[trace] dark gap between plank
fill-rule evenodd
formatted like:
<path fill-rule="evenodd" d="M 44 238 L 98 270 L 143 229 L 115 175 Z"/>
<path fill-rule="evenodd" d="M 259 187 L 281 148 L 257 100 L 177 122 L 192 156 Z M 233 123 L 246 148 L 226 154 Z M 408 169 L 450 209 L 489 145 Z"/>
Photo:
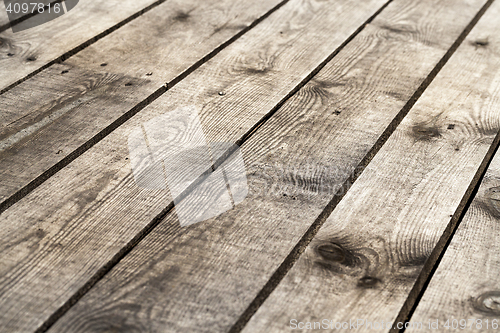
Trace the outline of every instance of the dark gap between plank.
<path fill-rule="evenodd" d="M 167 91 L 220 52 L 258 24 L 289 1 L 290 0 L 284 0 L 269 11 L 257 19 L 244 29 L 216 48 L 192 65 L 169 82 L 159 88 L 142 101 L 140 102 L 109 125 L 58 162 L 2 202 L 0 204 L 0 214 L 16 203 L 42 184 L 48 179 L 103 139 L 108 135 Z M 167 0 L 159 0 L 155 6 Z M 149 6 L 147 10 L 143 10 L 144 13 L 154 7 Z M 81 50 L 81 49 L 69 55 L 65 59 Z M 85 46 L 86 47 L 92 44 L 93 42 Z"/>
<path fill-rule="evenodd" d="M 325 221 L 345 195 L 345 193 L 339 196 L 336 196 L 330 201 L 275 272 L 271 277 L 252 302 L 229 331 L 229 333 L 240 333 L 259 308 L 279 284 L 293 266 L 310 242 L 315 236 Z M 404 106 L 381 135 L 374 145 L 357 166 L 356 169 L 360 170 L 364 170 L 406 116 L 411 109 L 450 58 L 458 48 L 494 0 L 489 0 L 480 10 L 463 31 L 454 43 L 433 69 Z M 431 264 L 433 256 L 435 257 L 439 255 L 438 246 L 436 246 L 433 252 L 427 261 L 416 283 L 402 309 L 395 321 L 402 321 L 407 317 L 409 312 L 404 309 L 412 308 L 414 304 L 410 300 L 412 295 L 418 294 L 421 289 L 417 287 L 424 283 L 427 277 L 424 273 L 427 266 L 434 267 L 435 261 Z M 500 139 L 500 132 L 499 132 L 487 155 L 459 206 L 462 207 L 461 212 L 465 205 L 463 202 L 468 200 L 475 185 L 478 181 L 479 175 L 485 172 L 486 166 L 493 155 L 493 151 L 497 150 Z M 343 184 L 344 187 L 355 182 L 359 175 L 351 175 Z M 389 1 L 371 18 L 365 24 L 365 25 L 371 22 L 391 1 Z M 452 228 L 452 221 L 459 220 L 455 216 L 459 210 L 458 208 L 447 230 Z M 442 237 L 443 241 L 439 240 L 438 245 L 450 238 L 445 236 L 446 230 Z"/>
<path fill-rule="evenodd" d="M 97 283 L 115 266 L 128 254 L 133 250 L 135 246 L 147 236 L 166 216 L 175 206 L 173 201 L 164 209 L 132 239 L 110 260 L 104 265 L 71 297 L 57 310 L 34 332 L 37 333 L 44 333 L 75 304 Z M 181 200 L 203 181 L 205 175 L 219 167 L 234 151 L 251 137 L 255 131 L 263 125 L 277 110 L 283 106 L 285 102 L 301 89 L 305 85 L 322 69 L 351 41 L 393 0 L 389 0 L 380 8 L 336 49 L 294 88 L 262 118 L 241 137 L 232 148 L 228 149 L 215 163 L 201 175 L 176 198 Z M 184 73 L 177 77 L 168 84 L 168 88 L 172 87 L 207 60 L 211 58 L 227 45 L 238 38 L 268 16 L 285 4 L 289 0 L 285 0 L 272 9 L 220 47 L 212 52 L 194 65 Z M 152 94 L 156 96 L 148 104 L 163 94 L 167 89 L 167 87 L 162 87 Z M 240 318 L 237 323 L 242 319 Z"/>
<path fill-rule="evenodd" d="M 424 264 L 424 271 L 426 268 L 429 272 L 425 275 L 423 271 L 418 278 L 416 283 L 395 322 L 410 322 L 411 318 L 424 294 L 448 247 L 476 195 L 490 164 L 498 149 L 500 144 L 500 130 L 496 136 L 467 190 L 444 232 L 430 256 L 428 262 L 432 259 L 434 263 Z M 412 291 L 420 283 L 421 285 L 420 290 L 415 292 Z M 408 301 L 412 296 L 415 298 L 412 304 Z M 395 331 L 401 333 L 405 332 L 405 327 L 400 330 Z M 403 309 L 407 310 L 405 316 Z M 399 320 L 400 317 L 404 319 Z"/>
<path fill-rule="evenodd" d="M 487 153 L 479 167 L 464 195 L 451 219 L 425 264 L 406 300 L 394 322 L 409 322 L 425 292 L 447 249 L 451 241 L 464 217 L 477 193 L 479 188 L 493 158 L 498 150 L 500 143 L 500 130 L 493 141 Z M 495 0 L 489 0 L 481 9 L 459 37 L 450 50 L 453 49 L 453 53 L 467 36 L 493 2 Z M 389 331 L 404 333 L 405 327 L 399 330 L 394 327 Z"/>
<path fill-rule="evenodd" d="M 22 78 L 6 87 L 0 91 L 0 95 L 39 73 L 45 69 L 51 66 L 56 63 L 60 63 L 106 36 L 128 23 L 161 4 L 168 0 L 158 0 L 148 6 L 125 19 L 95 36 L 79 45 L 55 59 L 51 61 Z"/>
<path fill-rule="evenodd" d="M 500 132 L 498 132 L 477 171 L 467 189 L 450 221 L 447 226 L 423 267 L 423 268 L 399 313 L 394 322 L 409 322 L 438 266 L 463 218 L 475 196 L 487 170 L 500 144 Z M 451 53 L 448 58 L 455 52 L 489 7 L 490 7 L 494 0 L 488 0 L 465 29 L 450 49 Z M 394 327 L 389 332 L 405 332 L 405 327 L 399 330 Z"/>
<path fill-rule="evenodd" d="M 140 111 L 205 63 L 269 16 L 288 2 L 290 0 L 284 0 L 273 8 L 254 21 L 247 27 L 216 48 L 169 82 L 158 89 L 130 110 L 52 167 L 6 200 L 0 204 L 0 214 L 39 186 L 49 178 L 88 150 Z M 40 333 L 45 332 L 79 300 L 145 237 L 157 226 L 174 207 L 173 201 L 164 209 L 132 239 L 109 261 L 96 272 L 92 278 L 85 284 L 44 322 L 34 333 Z M 231 149 L 224 154 L 212 165 L 210 169 L 203 174 L 180 195 L 184 196 L 197 186 L 203 179 L 203 175 L 214 170 L 223 163 L 225 159 L 231 155 L 235 150 Z M 155 4 L 159 4 L 167 0 L 160 0 Z M 142 14 L 153 7 L 152 7 L 142 11 Z M 249 132 L 243 137 L 250 137 Z M 275 112 L 277 108 L 273 108 L 272 112 Z M 267 120 L 270 116 L 267 116 L 263 121 Z M 254 131 L 255 126 L 250 130 Z M 290 94 L 285 98 L 290 98 Z M 284 104 L 284 99 L 280 105 Z"/>

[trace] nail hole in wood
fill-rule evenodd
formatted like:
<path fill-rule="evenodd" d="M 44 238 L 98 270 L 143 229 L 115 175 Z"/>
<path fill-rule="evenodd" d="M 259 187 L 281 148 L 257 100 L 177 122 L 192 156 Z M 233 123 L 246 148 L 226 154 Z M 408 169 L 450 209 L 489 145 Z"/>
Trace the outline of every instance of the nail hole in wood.
<path fill-rule="evenodd" d="M 176 21 L 184 22 L 188 20 L 190 18 L 190 14 L 189 13 L 179 12 L 173 19 Z"/>
<path fill-rule="evenodd" d="M 479 38 L 481 39 L 477 39 L 474 43 L 475 45 L 480 46 L 487 46 L 489 43 L 488 38 Z"/>
<path fill-rule="evenodd" d="M 381 283 L 380 279 L 374 277 L 368 276 L 364 276 L 358 281 L 358 285 L 359 287 L 368 288 L 372 288 L 376 286 L 380 281 Z"/>

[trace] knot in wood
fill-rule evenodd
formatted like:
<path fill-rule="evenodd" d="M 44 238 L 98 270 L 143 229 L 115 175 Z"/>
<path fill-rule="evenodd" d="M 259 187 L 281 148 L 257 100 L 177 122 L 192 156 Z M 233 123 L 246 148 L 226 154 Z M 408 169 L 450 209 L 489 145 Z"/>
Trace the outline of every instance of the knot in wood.
<path fill-rule="evenodd" d="M 476 299 L 474 303 L 474 307 L 478 310 L 492 315 L 496 315 L 496 316 L 500 315 L 500 291 L 490 291 L 481 295 Z"/>
<path fill-rule="evenodd" d="M 419 123 L 421 124 L 417 124 L 412 127 L 412 134 L 415 139 L 418 140 L 426 141 L 441 137 L 441 134 L 439 126 L 434 124 L 427 124 Z"/>
<path fill-rule="evenodd" d="M 330 243 L 326 244 L 325 244 L 318 246 L 317 251 L 321 256 L 322 257 L 327 260 L 337 262 L 343 262 L 345 259 L 345 252 L 342 247 L 336 244 Z"/>
<path fill-rule="evenodd" d="M 500 218 L 500 187 L 490 187 L 485 193 L 486 200 L 485 202 L 485 206 L 492 215 L 497 218 Z"/>

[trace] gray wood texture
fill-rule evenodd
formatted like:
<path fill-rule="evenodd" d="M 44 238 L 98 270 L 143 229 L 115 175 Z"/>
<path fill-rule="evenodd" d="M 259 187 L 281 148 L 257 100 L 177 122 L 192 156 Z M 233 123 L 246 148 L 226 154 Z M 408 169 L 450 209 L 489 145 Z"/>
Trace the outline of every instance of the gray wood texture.
<path fill-rule="evenodd" d="M 460 224 L 412 317 L 410 322 L 422 322 L 428 326 L 429 319 L 443 331 L 447 320 L 449 325 L 456 327 L 457 323 L 453 323 L 453 319 L 459 320 L 466 319 L 466 332 L 477 332 L 494 331 L 493 320 L 500 323 L 500 284 L 498 278 L 500 274 L 500 260 L 498 248 L 498 237 L 500 230 L 499 220 L 500 216 L 499 194 L 500 184 L 500 153 L 497 152 L 489 167 L 474 199 Z M 455 78 L 460 78 L 459 82 L 467 82 L 471 96 L 470 104 L 478 115 L 485 115 L 480 120 L 485 127 L 498 130 L 500 123 L 498 116 L 500 105 L 500 37 L 498 33 L 500 26 L 500 3 L 496 2 L 491 7 L 473 31 L 457 61 L 466 69 L 459 67 L 454 68 Z M 485 45 L 473 44 L 481 39 Z M 406 332 L 417 332 L 414 328 Z M 464 327 L 458 322 L 460 328 Z"/>
<path fill-rule="evenodd" d="M 250 192 L 247 198 L 232 210 L 210 220 L 180 229 L 175 212 L 171 212 L 163 222 L 53 326 L 50 332 L 57 332 L 63 329 L 70 332 L 119 331 L 177 332 L 181 331 L 222 332 L 229 330 L 313 222 L 333 197 L 347 191 L 346 180 L 369 151 L 387 127 L 479 9 L 485 2 L 457 3 L 453 12 L 439 1 L 395 1 L 388 6 L 321 71 L 268 120 L 241 148 L 246 165 Z M 290 328 L 268 326 L 252 330 L 262 332 Z M 414 34 L 426 26 L 425 35 Z M 469 13 L 457 19 L 456 13 Z"/>
<path fill-rule="evenodd" d="M 355 1 L 309 1 L 295 0 L 289 2 L 139 113 L 9 209 L 0 215 L 1 239 L 0 291 L 3 295 L 0 307 L 0 320 L 5 331 L 30 331 L 38 327 L 77 292 L 84 290 L 87 283 L 100 274 L 99 269 L 112 260 L 127 246 L 133 245 L 134 239 L 172 200 L 167 190 L 152 191 L 139 188 L 134 183 L 128 158 L 127 137 L 135 128 L 146 121 L 179 107 L 193 105 L 200 109 L 199 115 L 208 141 L 236 142 L 246 135 L 323 62 L 361 25 L 383 5 L 384 1 L 376 0 L 359 3 Z"/>
<path fill-rule="evenodd" d="M 13 196 L 20 197 L 19 191 L 28 191 L 61 167 L 57 164 L 78 155 L 77 149 L 83 145 L 95 144 L 97 136 L 127 113 L 134 113 L 139 103 L 145 103 L 163 87 L 181 78 L 194 66 L 222 48 L 233 36 L 249 26 L 279 4 L 278 0 L 262 2 L 258 1 L 209 0 L 201 2 L 197 0 L 178 0 L 164 3 L 80 52 L 61 64 L 55 64 L 0 96 L 0 171 L 0 202 L 4 202 L 2 210 L 9 206 L 5 201 Z M 151 38 L 151 31 L 162 37 Z"/>
<path fill-rule="evenodd" d="M 8 87 L 34 73 L 73 49 L 103 33 L 135 14 L 140 12 L 156 1 L 152 0 L 80 0 L 77 7 L 60 17 L 44 24 L 22 31 L 14 33 L 9 29 L 0 33 L 1 48 L 0 65 L 0 91 L 4 91 Z M 36 16 L 27 20 L 37 20 Z"/>
<path fill-rule="evenodd" d="M 494 30 L 482 30 L 478 26 L 461 45 L 385 144 L 373 159 L 328 218 L 297 262 L 248 323 L 243 332 L 270 331 L 289 331 L 295 322 L 321 322 L 325 319 L 338 323 L 360 320 L 365 320 L 349 331 L 368 332 L 376 330 L 376 324 L 395 322 L 401 310 L 403 314 L 414 302 L 420 287 L 417 278 L 428 275 L 428 261 L 442 250 L 450 227 L 461 213 L 467 198 L 493 152 L 492 143 L 497 143 L 500 120 L 498 51 L 494 37 L 488 37 Z M 498 9 L 493 9 L 480 25 L 485 27 L 498 17 Z M 458 284 L 464 280 L 452 278 L 442 282 L 449 285 Z"/>

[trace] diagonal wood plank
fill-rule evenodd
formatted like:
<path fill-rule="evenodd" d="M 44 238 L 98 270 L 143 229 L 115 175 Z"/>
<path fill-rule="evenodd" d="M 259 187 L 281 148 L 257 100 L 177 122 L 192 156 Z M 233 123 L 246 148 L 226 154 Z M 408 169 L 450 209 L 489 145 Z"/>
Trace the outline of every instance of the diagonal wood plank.
<path fill-rule="evenodd" d="M 80 0 L 77 7 L 60 17 L 44 24 L 22 31 L 14 33 L 9 29 L 0 33 L 0 93 L 2 93 L 57 61 L 64 59 L 120 27 L 145 12 L 154 8 L 166 0 L 108 0 L 104 1 Z M 23 22 L 23 24 L 29 24 L 30 20 L 38 20 L 35 16 Z"/>
<path fill-rule="evenodd" d="M 256 1 L 196 1 L 172 1 L 161 5 L 70 58 L 61 65 L 56 64 L 0 96 L 0 124 L 4 125 L 0 129 L 0 213 L 52 175 L 165 91 L 164 84 L 172 86 L 201 64 L 284 3 L 278 0 L 266 1 L 265 5 Z M 151 30 L 162 38 L 151 38 Z"/>
<path fill-rule="evenodd" d="M 218 217 L 186 228 L 180 228 L 175 213 L 171 212 L 143 241 L 52 327 L 51 333 L 65 329 L 74 332 L 117 330 L 164 332 L 190 331 L 221 332 L 231 328 L 335 194 L 342 194 L 346 180 L 372 148 L 392 121 L 480 8 L 485 2 L 460 2 L 451 13 L 447 4 L 437 1 L 394 1 L 307 84 L 282 107 L 241 146 L 247 169 L 249 194 L 245 201 Z M 261 328 L 254 331 L 273 331 L 274 327 Z M 426 31 L 418 35 L 414 31 Z M 425 62 L 415 61 L 426 58 Z"/>
<path fill-rule="evenodd" d="M 466 332 L 493 331 L 498 328 L 500 311 L 499 307 L 500 287 L 498 280 L 500 272 L 500 263 L 498 253 L 498 242 L 500 209 L 498 193 L 500 184 L 500 153 L 497 152 L 491 163 L 474 199 L 458 227 L 439 265 L 417 307 L 410 321 L 421 322 L 428 326 L 429 320 L 442 331 L 447 321 L 449 326 L 463 328 L 461 319 L 466 319 Z M 490 9 L 478 25 L 471 33 L 468 49 L 459 55 L 460 64 L 467 64 L 466 69 L 455 67 L 455 78 L 459 75 L 469 82 L 471 94 L 476 101 L 472 105 L 476 113 L 480 110 L 489 117 L 481 118 L 481 123 L 491 128 L 498 128 L 499 124 L 497 116 L 500 105 L 500 38 L 497 33 L 500 28 L 500 3 L 496 2 Z M 416 330 L 407 329 L 408 333 Z M 477 41 L 483 41 L 478 46 Z"/>
<path fill-rule="evenodd" d="M 263 329 L 274 331 L 287 331 L 309 322 L 320 322 L 324 319 L 332 320 L 332 324 L 348 322 L 353 331 L 370 332 L 380 326 L 400 322 L 405 318 L 437 257 L 441 251 L 451 228 L 458 218 L 479 177 L 499 140 L 500 114 L 496 111 L 500 105 L 498 55 L 490 57 L 484 55 L 495 53 L 485 41 L 479 26 L 461 45 L 408 114 L 401 124 L 363 172 L 321 228 L 304 253 L 250 321 L 243 332 L 259 331 Z M 492 11 L 480 21 L 482 27 L 492 24 L 492 20 L 496 20 L 500 3 L 496 2 Z M 351 327 L 358 318 L 362 322 Z"/>
<path fill-rule="evenodd" d="M 209 142 L 237 142 L 247 136 L 291 94 L 321 66 L 331 58 L 337 48 L 383 5 L 384 1 L 374 0 L 359 4 L 353 0 L 331 1 L 293 0 L 289 2 L 139 113 L 20 201 L 0 215 L 1 239 L 0 291 L 2 295 L 0 321 L 8 331 L 32 331 L 39 327 L 43 329 L 69 307 L 112 265 L 156 222 L 155 217 L 163 215 L 172 200 L 167 190 L 154 191 L 138 188 L 133 180 L 128 159 L 127 137 L 140 124 L 181 106 L 194 105 L 200 109 L 199 115 Z"/>

